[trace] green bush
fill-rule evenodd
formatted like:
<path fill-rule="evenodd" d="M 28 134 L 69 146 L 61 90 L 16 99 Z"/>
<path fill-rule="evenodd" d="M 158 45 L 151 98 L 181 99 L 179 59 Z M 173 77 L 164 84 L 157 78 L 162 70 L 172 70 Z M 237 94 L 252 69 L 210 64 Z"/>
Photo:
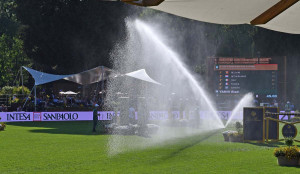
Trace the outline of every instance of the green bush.
<path fill-rule="evenodd" d="M 242 126 L 241 122 L 236 122 L 235 125 L 235 127 L 238 133 L 241 134 L 242 133 L 243 125 Z"/>
<path fill-rule="evenodd" d="M 288 137 L 286 138 L 285 139 L 285 144 L 288 146 L 292 146 L 294 142 L 293 137 Z"/>
<path fill-rule="evenodd" d="M 5 122 L 1 122 L 0 125 L 0 130 L 4 130 L 6 127 L 6 123 Z"/>
<path fill-rule="evenodd" d="M 13 87 L 11 86 L 5 86 L 1 89 L 0 93 L 1 95 L 8 94 L 13 94 Z"/>
<path fill-rule="evenodd" d="M 27 87 L 23 86 L 24 87 L 20 86 L 18 87 L 13 87 L 13 94 L 17 94 L 18 95 L 22 94 L 23 91 L 23 94 L 27 95 L 31 92 L 30 91 Z"/>
<path fill-rule="evenodd" d="M 23 90 L 23 94 L 27 95 L 31 92 L 30 91 L 27 87 L 23 86 L 24 87 L 20 86 L 19 87 L 15 86 L 14 87 L 12 86 L 5 86 L 1 89 L 0 93 L 1 95 L 5 95 L 6 94 L 11 95 L 15 94 L 18 95 L 22 94 L 22 90 Z"/>

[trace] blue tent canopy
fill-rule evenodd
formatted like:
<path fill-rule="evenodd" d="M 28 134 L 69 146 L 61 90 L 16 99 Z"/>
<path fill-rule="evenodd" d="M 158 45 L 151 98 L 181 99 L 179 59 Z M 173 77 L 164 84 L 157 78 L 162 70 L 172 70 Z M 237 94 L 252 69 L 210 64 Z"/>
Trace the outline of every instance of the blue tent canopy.
<path fill-rule="evenodd" d="M 42 72 L 26 67 L 23 66 L 24 70 L 25 69 L 31 74 L 35 81 L 35 84 L 36 86 L 39 85 L 55 81 L 66 78 L 67 77 L 73 76 L 71 75 L 55 75 L 47 73 Z"/>

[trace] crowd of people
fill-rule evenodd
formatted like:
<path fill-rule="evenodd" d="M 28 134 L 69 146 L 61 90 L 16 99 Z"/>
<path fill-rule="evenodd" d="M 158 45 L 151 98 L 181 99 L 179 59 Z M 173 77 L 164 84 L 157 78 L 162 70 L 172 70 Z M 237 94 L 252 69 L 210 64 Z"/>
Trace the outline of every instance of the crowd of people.
<path fill-rule="evenodd" d="M 33 95 L 27 96 L 13 96 L 10 103 L 7 104 L 11 105 L 8 107 L 4 105 L 0 106 L 0 111 L 4 112 L 7 111 L 38 111 L 59 110 L 77 109 L 82 110 L 88 110 L 92 107 L 93 107 L 95 103 L 101 104 L 102 102 L 102 96 L 100 95 L 94 95 L 96 96 L 90 95 L 91 96 L 82 97 L 79 93 L 79 95 L 74 94 L 72 95 L 60 95 L 62 94 L 55 95 L 54 93 L 48 94 L 47 94 L 43 92 L 38 94 L 36 100 L 34 96 Z"/>

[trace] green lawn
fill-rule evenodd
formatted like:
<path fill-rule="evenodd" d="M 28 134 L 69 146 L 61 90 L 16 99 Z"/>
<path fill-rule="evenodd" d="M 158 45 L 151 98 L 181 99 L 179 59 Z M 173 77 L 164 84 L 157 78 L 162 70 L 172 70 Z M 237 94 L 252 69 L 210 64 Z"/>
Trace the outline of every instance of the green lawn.
<path fill-rule="evenodd" d="M 108 155 L 108 147 L 109 135 L 95 135 L 91 133 L 92 126 L 92 122 L 30 122 L 26 123 L 10 123 L 5 131 L 0 132 L 0 174 L 11 173 L 181 173 L 288 173 L 299 173 L 300 169 L 293 167 L 281 167 L 277 165 L 276 159 L 273 155 L 273 148 L 283 143 L 269 144 L 233 143 L 224 142 L 221 134 L 222 130 L 200 134 L 200 135 L 170 140 L 162 144 L 151 146 L 147 148 L 139 148 L 135 150 L 129 150 L 119 154 L 113 155 Z M 151 138 L 146 138 L 135 136 L 121 136 L 125 141 L 132 142 L 141 142 L 139 141 L 151 142 Z"/>

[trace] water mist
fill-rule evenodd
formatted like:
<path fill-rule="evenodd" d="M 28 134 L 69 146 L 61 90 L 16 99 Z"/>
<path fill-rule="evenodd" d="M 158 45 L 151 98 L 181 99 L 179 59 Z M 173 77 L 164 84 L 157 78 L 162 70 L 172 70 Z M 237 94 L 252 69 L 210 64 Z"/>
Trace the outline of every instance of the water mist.
<path fill-rule="evenodd" d="M 141 21 L 137 20 L 133 21 L 127 20 L 127 37 L 124 43 L 117 44 L 111 55 L 114 69 L 122 73 L 126 73 L 140 69 L 146 69 L 147 73 L 154 79 L 165 86 L 158 86 L 151 84 L 141 83 L 129 78 L 122 81 L 112 79 L 108 85 L 108 101 L 114 101 L 116 92 L 131 94 L 146 98 L 148 110 L 154 111 L 173 110 L 172 106 L 177 104 L 180 108 L 194 110 L 188 118 L 179 118 L 182 120 L 194 119 L 199 115 L 199 111 L 208 111 L 211 115 L 205 119 L 201 119 L 201 123 L 193 128 L 189 127 L 177 127 L 173 125 L 174 120 L 156 120 L 154 123 L 160 125 L 159 131 L 149 139 L 141 137 L 135 138 L 126 136 L 114 135 L 111 136 L 108 145 L 110 154 L 116 154 L 127 150 L 141 148 L 163 143 L 171 139 L 189 136 L 214 130 L 224 128 L 224 124 L 219 117 L 214 106 L 207 93 L 195 78 L 188 70 L 181 60 L 179 55 L 175 52 L 163 42 L 163 38 L 158 31 Z"/>
<path fill-rule="evenodd" d="M 243 113 L 243 108 L 246 107 L 253 107 L 253 99 L 254 101 L 253 94 L 251 93 L 247 93 L 247 94 L 243 96 L 243 97 L 235 107 L 232 111 L 232 112 L 227 121 L 225 125 L 226 128 L 234 119 L 238 114 L 239 116 L 242 111 Z"/>

